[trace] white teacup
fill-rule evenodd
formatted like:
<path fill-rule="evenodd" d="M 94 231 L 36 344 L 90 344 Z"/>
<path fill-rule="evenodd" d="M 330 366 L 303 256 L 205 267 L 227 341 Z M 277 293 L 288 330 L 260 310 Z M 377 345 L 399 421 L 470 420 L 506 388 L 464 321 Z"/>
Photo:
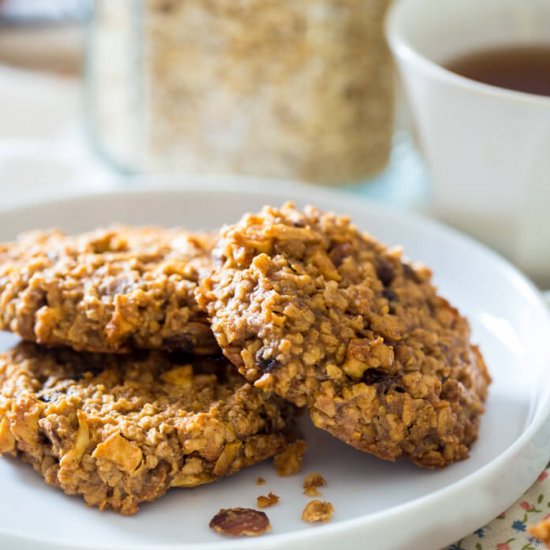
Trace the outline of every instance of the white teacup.
<path fill-rule="evenodd" d="M 508 256 L 540 284 L 550 286 L 550 98 L 494 87 L 459 76 L 441 66 L 467 53 L 502 46 L 550 44 L 550 0 L 396 0 L 387 20 L 387 36 L 399 68 L 417 125 L 421 145 L 433 177 L 435 215 L 474 235 Z"/>

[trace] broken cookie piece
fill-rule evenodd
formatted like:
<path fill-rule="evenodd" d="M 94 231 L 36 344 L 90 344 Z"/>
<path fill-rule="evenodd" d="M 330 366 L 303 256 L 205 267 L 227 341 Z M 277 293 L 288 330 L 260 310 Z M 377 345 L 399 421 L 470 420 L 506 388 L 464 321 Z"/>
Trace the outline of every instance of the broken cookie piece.
<path fill-rule="evenodd" d="M 303 483 L 304 495 L 311 497 L 320 496 L 321 493 L 317 490 L 319 487 L 326 486 L 327 483 L 323 476 L 319 473 L 311 473 L 306 476 Z"/>
<path fill-rule="evenodd" d="M 276 504 L 280 501 L 280 497 L 276 495 L 270 491 L 267 496 L 258 496 L 257 499 L 257 506 L 260 508 L 265 508 L 270 507 Z"/>
<path fill-rule="evenodd" d="M 271 530 L 271 525 L 268 516 L 263 512 L 248 508 L 237 507 L 229 509 L 221 509 L 212 519 L 209 524 L 210 528 L 223 535 L 234 537 L 247 536 L 251 537 L 265 534 Z"/>
<path fill-rule="evenodd" d="M 182 366 L 173 355 L 160 352 L 143 352 L 125 355 L 112 355 L 77 353 L 68 349 L 46 349 L 31 343 L 25 343 L 0 356 L 0 453 L 22 456 L 49 484 L 59 487 L 70 495 L 82 495 L 87 504 L 103 509 L 111 509 L 126 515 L 137 512 L 139 503 L 157 499 L 172 487 L 192 487 L 211 482 L 271 457 L 284 448 L 293 425 L 293 408 L 279 398 L 265 394 L 249 385 L 223 357 L 194 357 Z M 185 371 L 184 383 L 180 374 Z"/>
<path fill-rule="evenodd" d="M 550 548 L 550 519 L 544 519 L 537 524 L 528 526 L 527 530 L 529 534 L 539 540 L 546 545 L 547 548 Z"/>
<path fill-rule="evenodd" d="M 331 520 L 334 512 L 334 506 L 329 502 L 317 500 L 311 500 L 305 507 L 302 513 L 302 520 L 309 523 L 325 523 Z"/>

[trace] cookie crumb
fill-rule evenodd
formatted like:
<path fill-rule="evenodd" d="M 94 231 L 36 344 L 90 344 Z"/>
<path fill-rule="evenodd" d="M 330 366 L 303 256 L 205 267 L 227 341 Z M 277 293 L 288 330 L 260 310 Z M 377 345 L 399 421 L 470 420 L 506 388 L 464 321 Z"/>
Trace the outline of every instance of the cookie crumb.
<path fill-rule="evenodd" d="M 316 489 L 319 487 L 326 486 L 327 482 L 321 474 L 317 472 L 306 475 L 303 484 L 304 491 L 304 495 L 311 497 L 320 496 L 321 493 Z"/>
<path fill-rule="evenodd" d="M 268 516 L 263 512 L 248 508 L 237 507 L 229 509 L 221 509 L 212 519 L 209 524 L 210 528 L 219 533 L 228 536 L 236 537 L 243 536 L 258 536 L 271 531 L 271 525 Z"/>
<path fill-rule="evenodd" d="M 527 529 L 528 533 L 532 536 L 546 544 L 547 548 L 550 548 L 550 519 L 545 519 L 535 525 L 529 525 Z"/>
<path fill-rule="evenodd" d="M 329 502 L 317 500 L 311 500 L 305 507 L 302 513 L 302 520 L 311 523 L 326 523 L 332 519 L 334 510 L 334 506 Z"/>
<path fill-rule="evenodd" d="M 270 491 L 267 496 L 258 496 L 257 499 L 257 506 L 261 508 L 265 508 L 270 507 L 278 503 L 280 499 L 281 498 Z"/>
<path fill-rule="evenodd" d="M 281 453 L 280 453 L 275 456 L 274 460 L 274 464 L 277 474 L 283 477 L 292 475 L 297 473 L 301 470 L 302 464 L 303 456 L 307 448 L 306 442 L 302 440 L 298 440 L 288 445 Z"/>
<path fill-rule="evenodd" d="M 259 476 L 256 480 L 256 485 L 259 486 L 265 485 L 266 482 L 264 478 L 260 477 Z"/>

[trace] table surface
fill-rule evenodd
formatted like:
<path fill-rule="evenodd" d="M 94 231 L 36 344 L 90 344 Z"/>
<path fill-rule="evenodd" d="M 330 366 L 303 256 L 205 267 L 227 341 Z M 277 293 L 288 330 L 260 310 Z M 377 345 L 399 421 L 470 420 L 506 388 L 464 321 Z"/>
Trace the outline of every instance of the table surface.
<path fill-rule="evenodd" d="M 88 148 L 82 122 L 83 105 L 80 81 L 73 78 L 24 71 L 0 65 L 0 191 L 0 204 L 6 206 L 20 204 L 30 199 L 45 199 L 53 194 L 76 190 L 99 191 L 129 184 L 126 180 L 99 161 Z M 511 507 L 488 525 L 482 526 L 474 533 L 451 546 L 448 550 L 506 550 L 543 548 L 542 544 L 529 536 L 526 531 L 528 525 L 550 516 L 550 470 L 545 470 L 534 485 Z M 405 133 L 397 132 L 391 165 L 386 172 L 372 181 L 349 188 L 344 191 L 410 209 L 425 210 L 429 201 L 428 178 L 423 165 Z M 36 92 L 40 88 L 39 100 Z"/>

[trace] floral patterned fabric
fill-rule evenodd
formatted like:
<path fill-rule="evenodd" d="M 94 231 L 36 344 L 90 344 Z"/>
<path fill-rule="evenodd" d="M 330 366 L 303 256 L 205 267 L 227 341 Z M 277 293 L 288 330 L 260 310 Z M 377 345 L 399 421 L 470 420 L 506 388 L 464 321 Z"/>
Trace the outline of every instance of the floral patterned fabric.
<path fill-rule="evenodd" d="M 545 545 L 527 533 L 527 526 L 535 524 L 543 519 L 550 518 L 550 465 L 541 474 L 533 486 L 507 510 L 486 526 L 480 528 L 472 534 L 450 546 L 445 550 L 526 550 L 545 549 Z"/>

